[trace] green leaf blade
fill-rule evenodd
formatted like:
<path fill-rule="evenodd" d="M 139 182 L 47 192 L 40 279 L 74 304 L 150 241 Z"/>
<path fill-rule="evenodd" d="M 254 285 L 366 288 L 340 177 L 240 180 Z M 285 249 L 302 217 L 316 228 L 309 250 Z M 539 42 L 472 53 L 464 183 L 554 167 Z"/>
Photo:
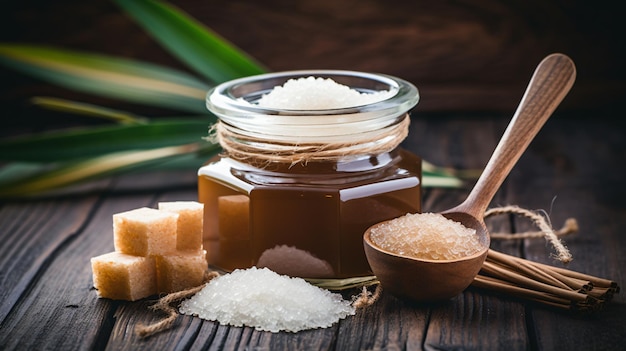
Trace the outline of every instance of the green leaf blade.
<path fill-rule="evenodd" d="M 31 102 L 35 105 L 52 110 L 76 114 L 108 120 L 124 124 L 143 124 L 148 122 L 148 119 L 131 113 L 91 104 L 62 99 L 47 97 L 32 97 Z"/>
<path fill-rule="evenodd" d="M 162 45 L 180 60 L 199 73 L 214 82 L 219 83 L 237 78 L 265 73 L 266 69 L 245 53 L 234 46 L 208 28 L 178 9 L 164 2 L 149 0 L 116 0 L 116 2 Z"/>
<path fill-rule="evenodd" d="M 424 172 L 422 176 L 422 186 L 425 188 L 460 188 L 464 186 L 464 182 L 460 179 L 456 177 L 452 176 L 434 173 Z"/>
<path fill-rule="evenodd" d="M 178 119 L 174 120 L 160 120 L 144 124 L 122 124 L 107 126 L 71 129 L 26 136 L 10 139 L 0 140 L 0 160 L 4 161 L 35 162 L 58 162 L 87 157 L 98 157 L 105 154 L 127 150 L 141 150 L 199 142 L 209 143 L 201 139 L 207 134 L 210 121 L 202 119 Z"/>
<path fill-rule="evenodd" d="M 45 168 L 28 177 L 22 179 L 6 181 L 0 184 L 0 198 L 14 198 L 25 197 L 43 194 L 52 190 L 56 190 L 87 181 L 149 167 L 169 162 L 176 158 L 185 157 L 202 151 L 202 155 L 217 153 L 220 149 L 218 145 L 213 145 L 207 148 L 198 143 L 136 151 L 124 151 L 103 155 L 98 157 L 67 162 L 50 169 Z"/>
<path fill-rule="evenodd" d="M 0 45 L 0 63 L 17 70 L 43 80 L 74 90 L 132 102 L 175 109 L 188 112 L 208 114 L 205 105 L 205 96 L 211 86 L 183 72 L 169 68 L 140 61 L 48 47 L 6 43 Z"/>

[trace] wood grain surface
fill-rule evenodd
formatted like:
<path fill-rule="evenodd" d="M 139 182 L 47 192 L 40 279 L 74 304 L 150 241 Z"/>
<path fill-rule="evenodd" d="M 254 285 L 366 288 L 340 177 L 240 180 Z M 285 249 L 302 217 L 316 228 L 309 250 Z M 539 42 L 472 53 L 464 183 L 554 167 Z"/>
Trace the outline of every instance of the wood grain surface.
<path fill-rule="evenodd" d="M 490 207 L 512 204 L 549 213 L 553 225 L 558 228 L 569 216 L 577 219 L 580 230 L 564 239 L 574 258 L 568 269 L 612 279 L 625 286 L 626 214 L 624 178 L 626 139 L 622 109 L 626 79 L 623 14 L 611 2 L 515 0 L 397 1 L 370 0 L 256 1 L 171 1 L 275 71 L 308 68 L 333 68 L 383 72 L 404 78 L 417 85 L 423 98 L 413 114 L 409 136 L 402 146 L 437 165 L 462 169 L 482 169 L 500 138 L 538 62 L 550 52 L 564 52 L 575 61 L 579 73 L 572 92 L 538 134 L 493 199 Z M 172 173 L 129 174 L 92 183 L 71 194 L 17 201 L 0 201 L 0 350 L 450 350 L 454 349 L 497 350 L 620 349 L 626 339 L 626 297 L 622 291 L 605 310 L 591 316 L 565 312 L 470 287 L 460 295 L 440 304 L 413 304 L 384 293 L 378 302 L 327 329 L 275 334 L 225 325 L 181 315 L 171 330 L 142 340 L 132 332 L 137 323 L 149 323 L 163 317 L 148 309 L 154 298 L 131 303 L 98 299 L 93 288 L 89 258 L 113 250 L 112 214 L 162 201 L 197 199 L 195 170 Z M 0 41 L 45 44 L 146 60 L 187 70 L 111 3 L 105 0 L 27 0 L 2 3 Z M 40 110 L 27 103 L 35 95 L 66 97 L 155 116 L 172 115 L 171 111 L 113 101 L 64 90 L 0 67 L 1 136 L 87 123 L 82 118 Z M 542 239 L 492 241 L 492 249 L 557 266 L 550 246 Z M 429 189 L 424 192 L 423 210 L 436 212 L 455 206 L 466 197 L 473 182 L 461 189 Z M 521 232 L 534 228 L 524 219 L 504 215 L 487 220 L 491 232 Z M 344 292 L 346 299 L 359 292 L 352 290 Z"/>
<path fill-rule="evenodd" d="M 142 177 L 128 176 L 113 179 L 93 194 L 0 203 L 1 242 L 0 283 L 2 296 L 0 322 L 0 349 L 7 350 L 133 350 L 146 349 L 199 350 L 203 349 L 236 350 L 292 350 L 296 349 L 349 350 L 406 349 L 410 350 L 461 349 L 495 350 L 614 349 L 626 338 L 626 300 L 622 291 L 605 310 L 591 316 L 565 312 L 473 288 L 443 303 L 431 304 L 413 304 L 384 293 L 378 302 L 329 328 L 292 333 L 267 333 L 248 328 L 230 327 L 188 316 L 180 316 L 172 329 L 146 339 L 139 339 L 133 331 L 136 324 L 156 321 L 163 316 L 148 309 L 154 298 L 131 303 L 98 299 L 92 286 L 89 258 L 112 250 L 112 214 L 142 206 L 154 206 L 158 201 L 193 200 L 197 198 L 192 171 L 181 175 L 151 173 L 152 185 L 142 184 Z M 601 277 L 612 278 L 624 287 L 624 238 L 626 211 L 621 165 L 626 161 L 625 142 L 621 131 L 605 124 L 560 116 L 548 121 L 498 192 L 490 207 L 513 204 L 526 208 L 546 210 L 556 228 L 570 217 L 576 218 L 581 226 L 579 232 L 564 238 L 574 257 L 568 268 Z M 478 169 L 484 166 L 507 124 L 507 117 L 486 118 L 461 114 L 429 119 L 414 118 L 404 147 L 437 164 L 465 169 Z M 543 239 L 492 241 L 492 249 L 559 266 L 551 257 L 552 250 Z M 429 189 L 424 194 L 424 211 L 438 211 L 457 205 L 467 194 L 472 184 L 469 180 L 467 187 L 455 190 Z M 487 221 L 491 232 L 518 232 L 534 228 L 524 219 L 500 215 Z M 359 292 L 351 289 L 343 294 L 348 298 Z"/>

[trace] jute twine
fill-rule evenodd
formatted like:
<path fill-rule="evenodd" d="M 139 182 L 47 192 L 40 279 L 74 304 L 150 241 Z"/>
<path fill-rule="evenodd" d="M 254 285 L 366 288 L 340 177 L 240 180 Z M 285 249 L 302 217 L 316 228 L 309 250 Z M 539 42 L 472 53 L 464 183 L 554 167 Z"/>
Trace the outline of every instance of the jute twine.
<path fill-rule="evenodd" d="M 135 328 L 135 333 L 140 337 L 144 338 L 168 329 L 173 325 L 178 315 L 178 310 L 174 307 L 172 305 L 188 298 L 194 295 L 204 288 L 205 285 L 211 280 L 219 276 L 219 273 L 211 271 L 206 274 L 202 285 L 181 291 L 168 294 L 162 297 L 154 304 L 149 307 L 155 311 L 160 311 L 166 314 L 167 317 L 158 322 L 149 325 L 137 324 Z"/>
<path fill-rule="evenodd" d="M 556 232 L 552 227 L 549 217 L 545 211 L 541 210 L 537 211 L 533 211 L 510 205 L 508 206 L 493 208 L 486 211 L 484 218 L 496 215 L 507 214 L 513 214 L 522 216 L 531 220 L 541 231 L 516 233 L 494 233 L 490 234 L 492 239 L 503 239 L 508 240 L 537 238 L 544 237 L 554 248 L 557 252 L 553 256 L 563 263 L 568 263 L 573 259 L 571 254 L 567 248 L 558 237 L 573 233 L 578 231 L 578 222 L 573 218 L 568 218 L 565 222 L 564 226 Z"/>
<path fill-rule="evenodd" d="M 390 151 L 397 147 L 408 135 L 410 120 L 408 114 L 398 123 L 382 129 L 380 133 L 348 142 L 335 142 L 325 143 L 321 142 L 309 143 L 294 143 L 255 138 L 241 133 L 238 129 L 220 121 L 212 126 L 207 139 L 214 142 L 219 142 L 227 156 L 240 160 L 247 161 L 253 161 L 255 165 L 260 164 L 281 163 L 293 165 L 300 163 L 305 164 L 310 161 L 336 161 L 342 158 L 353 155 L 366 155 L 377 154 Z"/>
<path fill-rule="evenodd" d="M 578 230 L 577 222 L 574 218 L 567 219 L 562 229 L 555 231 L 552 227 L 545 211 L 532 211 L 515 206 L 505 206 L 488 210 L 485 214 L 485 218 L 496 215 L 507 214 L 516 214 L 530 219 L 541 230 L 537 232 L 509 233 L 497 233 L 491 234 L 492 239 L 511 240 L 544 237 L 552 244 L 557 252 L 556 257 L 563 262 L 571 261 L 572 257 L 568 250 L 557 237 L 570 234 Z M 156 323 L 149 325 L 138 324 L 134 330 L 139 337 L 145 338 L 171 328 L 178 317 L 178 310 L 173 305 L 196 294 L 212 279 L 219 276 L 219 272 L 208 272 L 205 281 L 202 285 L 178 292 L 169 294 L 161 298 L 149 308 L 165 313 L 167 317 Z M 375 303 L 382 294 L 382 286 L 378 283 L 373 293 L 364 286 L 359 294 L 353 298 L 352 304 L 355 309 L 363 309 Z"/>
<path fill-rule="evenodd" d="M 363 286 L 360 294 L 355 297 L 352 304 L 355 309 L 359 309 L 364 308 L 370 306 L 376 302 L 379 298 L 382 292 L 382 288 L 380 284 L 376 284 L 375 292 L 371 293 L 367 288 L 367 286 Z"/>

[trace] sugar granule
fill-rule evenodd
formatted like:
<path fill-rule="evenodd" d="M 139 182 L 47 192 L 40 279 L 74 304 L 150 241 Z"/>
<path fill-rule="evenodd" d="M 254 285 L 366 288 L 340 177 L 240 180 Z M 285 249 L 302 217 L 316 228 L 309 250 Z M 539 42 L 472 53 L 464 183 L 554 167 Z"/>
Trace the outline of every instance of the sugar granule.
<path fill-rule="evenodd" d="M 475 229 L 468 228 L 457 222 L 446 218 L 442 214 L 428 213 L 410 214 L 391 220 L 373 228 L 370 232 L 370 237 L 373 243 L 381 248 L 394 253 L 415 258 L 435 260 L 446 260 L 462 258 L 480 252 L 484 247 L 478 239 Z"/>
<path fill-rule="evenodd" d="M 314 77 L 310 76 L 296 79 L 290 79 L 281 86 L 276 86 L 269 93 L 262 96 L 258 101 L 258 105 L 263 107 L 298 110 L 311 110 L 344 108 L 364 105 L 381 101 L 392 96 L 392 92 L 387 90 L 370 93 L 362 93 L 345 85 L 340 84 L 329 78 Z"/>
<path fill-rule="evenodd" d="M 348 301 L 343 300 L 342 296 L 314 286 L 302 279 L 280 275 L 266 268 L 253 267 L 245 270 L 240 269 L 213 279 L 198 293 L 181 304 L 179 310 L 181 314 L 194 315 L 204 319 L 234 326 L 250 326 L 262 331 L 278 332 L 280 331 L 297 332 L 302 330 L 328 327 L 349 315 L 355 315 L 355 310 Z"/>

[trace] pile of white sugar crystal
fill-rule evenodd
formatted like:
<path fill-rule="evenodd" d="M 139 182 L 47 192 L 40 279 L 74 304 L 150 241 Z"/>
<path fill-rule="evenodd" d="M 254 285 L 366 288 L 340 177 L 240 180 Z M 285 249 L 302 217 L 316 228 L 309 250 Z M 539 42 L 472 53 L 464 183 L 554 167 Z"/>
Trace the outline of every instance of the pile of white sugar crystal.
<path fill-rule="evenodd" d="M 281 86 L 274 87 L 272 91 L 262 96 L 258 101 L 258 105 L 263 107 L 270 108 L 298 110 L 308 110 L 333 109 L 360 106 L 384 100 L 392 96 L 392 91 L 381 91 L 370 93 L 362 93 L 347 86 L 340 84 L 329 78 L 311 77 L 291 79 L 286 82 Z"/>
<path fill-rule="evenodd" d="M 479 241 L 475 229 L 470 229 L 455 221 L 445 218 L 442 214 L 428 213 L 409 214 L 381 224 L 372 228 L 370 232 L 370 239 L 378 247 L 397 254 L 421 259 L 444 260 L 463 258 L 479 252 L 485 248 Z"/>
<path fill-rule="evenodd" d="M 328 327 L 346 316 L 355 314 L 355 308 L 340 295 L 314 286 L 302 279 L 280 275 L 266 268 L 260 269 L 253 267 L 245 270 L 237 270 L 213 279 L 197 294 L 182 303 L 179 309 L 180 313 L 190 315 L 234 326 L 248 326 L 264 331 L 277 332 L 282 331 L 297 332 L 302 330 Z"/>

